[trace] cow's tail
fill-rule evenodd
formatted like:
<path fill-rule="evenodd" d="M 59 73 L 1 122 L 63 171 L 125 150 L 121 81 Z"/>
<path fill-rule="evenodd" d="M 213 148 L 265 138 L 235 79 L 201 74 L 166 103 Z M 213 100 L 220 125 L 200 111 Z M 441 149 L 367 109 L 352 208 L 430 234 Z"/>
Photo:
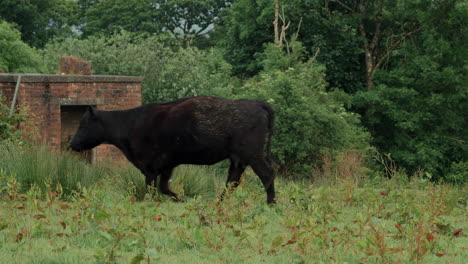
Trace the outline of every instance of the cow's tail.
<path fill-rule="evenodd" d="M 262 107 L 268 114 L 268 138 L 266 144 L 266 156 L 267 160 L 271 165 L 272 160 L 271 155 L 271 145 L 274 127 L 274 112 L 270 105 L 267 103 L 263 103 Z"/>

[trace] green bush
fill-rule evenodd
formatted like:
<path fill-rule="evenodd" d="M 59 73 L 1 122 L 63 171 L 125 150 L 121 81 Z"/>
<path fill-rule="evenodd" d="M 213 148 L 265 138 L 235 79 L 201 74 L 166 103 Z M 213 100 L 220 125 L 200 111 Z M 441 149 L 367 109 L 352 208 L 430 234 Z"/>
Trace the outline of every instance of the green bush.
<path fill-rule="evenodd" d="M 275 111 L 275 129 L 272 149 L 275 161 L 283 173 L 310 175 L 313 169 L 320 169 L 325 155 L 335 156 L 341 151 L 352 149 L 363 151 L 369 148 L 369 136 L 360 125 L 358 115 L 347 112 L 344 105 L 348 99 L 343 93 L 333 92 L 327 92 L 323 66 L 315 63 L 307 63 L 301 62 L 303 49 L 300 43 L 293 43 L 293 52 L 289 55 L 273 45 L 267 47 L 266 52 L 259 57 L 263 60 L 265 70 L 259 76 L 248 81 L 237 93 L 238 97 L 247 97 L 257 99 L 262 99 L 270 103 Z"/>
<path fill-rule="evenodd" d="M 43 67 L 40 60 L 40 56 L 37 54 L 36 50 L 30 47 L 21 41 L 21 33 L 6 22 L 0 21 L 0 69 L 6 72 L 36 73 L 43 72 Z"/>

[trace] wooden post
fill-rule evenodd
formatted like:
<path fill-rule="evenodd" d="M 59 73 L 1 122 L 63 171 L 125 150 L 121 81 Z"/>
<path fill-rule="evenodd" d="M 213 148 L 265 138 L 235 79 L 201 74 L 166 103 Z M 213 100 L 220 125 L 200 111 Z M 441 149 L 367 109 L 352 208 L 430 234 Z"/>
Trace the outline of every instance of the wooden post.
<path fill-rule="evenodd" d="M 10 110 L 9 116 L 11 117 L 14 111 L 15 103 L 16 105 L 17 96 L 19 88 L 19 87 L 21 80 L 21 75 L 18 75 L 18 79 L 16 85 L 14 94 L 13 99 Z"/>

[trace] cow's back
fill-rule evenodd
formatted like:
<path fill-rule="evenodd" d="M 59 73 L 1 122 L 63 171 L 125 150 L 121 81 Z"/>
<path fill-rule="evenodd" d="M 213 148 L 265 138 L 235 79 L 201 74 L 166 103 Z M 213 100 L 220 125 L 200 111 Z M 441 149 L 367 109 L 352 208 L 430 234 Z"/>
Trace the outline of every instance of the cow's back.
<path fill-rule="evenodd" d="M 252 127 L 265 125 L 268 120 L 268 114 L 262 107 L 263 102 L 251 100 L 232 100 L 215 97 L 194 97 L 173 106 L 171 113 L 180 117 L 185 117 L 190 116 L 190 121 L 198 131 L 207 134 L 221 136 L 228 136 L 232 134 Z"/>

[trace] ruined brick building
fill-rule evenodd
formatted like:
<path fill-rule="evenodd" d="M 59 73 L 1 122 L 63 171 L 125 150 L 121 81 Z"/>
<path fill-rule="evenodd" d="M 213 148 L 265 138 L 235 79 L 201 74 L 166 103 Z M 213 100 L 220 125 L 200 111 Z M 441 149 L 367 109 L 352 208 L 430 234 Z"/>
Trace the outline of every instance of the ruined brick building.
<path fill-rule="evenodd" d="M 21 130 L 30 127 L 37 129 L 39 139 L 51 146 L 53 150 L 60 151 L 66 149 L 72 137 L 78 128 L 80 119 L 88 106 L 95 106 L 99 110 L 122 110 L 136 107 L 141 105 L 141 87 L 143 77 L 91 75 L 72 75 L 24 74 L 10 74 L 0 73 L 0 95 L 6 98 L 6 102 L 10 104 L 12 102 L 19 75 L 22 75 L 18 88 L 16 105 L 26 109 L 28 115 L 26 121 L 19 125 Z M 113 146 L 107 145 L 102 145 L 81 155 L 90 162 L 110 158 L 114 160 L 122 160 L 123 156 L 119 150 Z"/>

